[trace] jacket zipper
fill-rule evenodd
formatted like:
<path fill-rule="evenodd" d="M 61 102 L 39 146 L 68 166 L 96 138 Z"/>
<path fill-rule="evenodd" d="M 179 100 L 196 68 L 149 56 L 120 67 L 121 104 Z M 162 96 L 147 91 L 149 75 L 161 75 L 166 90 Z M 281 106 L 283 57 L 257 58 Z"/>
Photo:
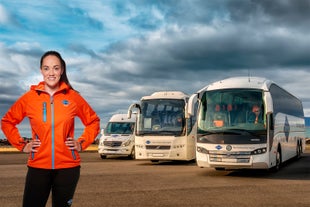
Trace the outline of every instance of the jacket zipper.
<path fill-rule="evenodd" d="M 54 123 L 54 98 L 53 96 L 49 97 L 51 98 L 51 125 L 52 140 L 51 141 L 52 143 L 51 144 L 52 150 L 51 148 L 52 152 L 51 151 L 52 155 L 52 161 L 51 159 L 52 163 L 51 162 L 52 166 L 52 169 L 55 169 L 55 136 L 54 132 L 55 128 Z"/>
<path fill-rule="evenodd" d="M 50 96 L 51 114 L 51 152 L 51 161 L 52 169 L 55 169 L 55 125 L 54 120 L 55 116 L 54 111 L 54 96 Z M 47 118 L 47 107 L 46 109 L 47 103 L 45 102 L 43 102 L 43 121 L 46 122 Z M 76 156 L 74 150 L 72 149 L 71 151 L 73 159 L 76 160 Z M 36 138 L 38 138 L 37 135 Z"/>

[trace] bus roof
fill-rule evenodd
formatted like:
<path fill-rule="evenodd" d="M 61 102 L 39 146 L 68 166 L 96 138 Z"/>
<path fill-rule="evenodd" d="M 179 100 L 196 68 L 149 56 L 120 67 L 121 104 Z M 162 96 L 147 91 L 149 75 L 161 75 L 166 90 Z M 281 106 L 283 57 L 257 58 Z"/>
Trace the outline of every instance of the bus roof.
<path fill-rule="evenodd" d="M 233 77 L 222 80 L 212 83 L 198 91 L 198 93 L 205 91 L 221 89 L 240 88 L 251 88 L 256 89 L 269 90 L 270 85 L 273 83 L 272 81 L 262 77 L 252 77 L 242 76 L 240 77 Z"/>
<path fill-rule="evenodd" d="M 135 122 L 136 120 L 136 114 L 132 114 L 132 117 L 129 119 L 128 120 L 127 114 L 115 114 L 110 118 L 109 122 Z"/>
<path fill-rule="evenodd" d="M 159 92 L 155 92 L 149 96 L 145 96 L 141 98 L 141 100 L 145 100 L 158 99 L 185 99 L 189 97 L 190 96 L 180 91 L 157 91 Z"/>

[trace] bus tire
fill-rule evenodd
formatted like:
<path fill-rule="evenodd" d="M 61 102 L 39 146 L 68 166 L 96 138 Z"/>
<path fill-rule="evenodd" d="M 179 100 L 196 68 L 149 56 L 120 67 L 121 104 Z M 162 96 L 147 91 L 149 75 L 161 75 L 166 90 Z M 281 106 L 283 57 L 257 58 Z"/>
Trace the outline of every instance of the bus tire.
<path fill-rule="evenodd" d="M 129 158 L 134 160 L 135 158 L 135 148 L 133 146 L 133 148 L 130 155 L 128 156 Z"/>
<path fill-rule="evenodd" d="M 102 154 L 100 155 L 101 159 L 106 159 L 107 157 L 108 156 Z"/>
<path fill-rule="evenodd" d="M 279 146 L 277 150 L 276 157 L 276 164 L 274 168 L 274 172 L 275 170 L 276 172 L 280 170 L 282 163 L 282 158 L 281 147 Z"/>
<path fill-rule="evenodd" d="M 301 145 L 300 141 L 298 141 L 296 151 L 296 159 L 300 159 L 301 158 L 302 150 L 302 143 Z"/>
<path fill-rule="evenodd" d="M 225 168 L 221 167 L 215 167 L 215 170 L 218 171 L 225 171 Z"/>

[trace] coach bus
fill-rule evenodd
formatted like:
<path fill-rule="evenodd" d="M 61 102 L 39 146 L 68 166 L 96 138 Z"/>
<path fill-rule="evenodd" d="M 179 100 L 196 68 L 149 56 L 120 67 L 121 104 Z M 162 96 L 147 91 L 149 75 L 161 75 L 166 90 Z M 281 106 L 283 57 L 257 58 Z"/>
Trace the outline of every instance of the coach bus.
<path fill-rule="evenodd" d="M 300 100 L 272 81 L 259 77 L 233 77 L 210 84 L 191 96 L 188 105 L 188 113 L 193 115 L 195 102 L 199 101 L 197 125 L 196 160 L 198 167 L 211 167 L 217 170 L 234 169 L 271 169 L 278 170 L 282 163 L 292 158 L 299 158 L 305 149 L 305 128 L 303 107 Z"/>
<path fill-rule="evenodd" d="M 101 132 L 101 137 L 99 138 L 98 151 L 99 154 L 102 159 L 106 159 L 110 155 L 121 155 L 121 156 L 125 155 L 132 159 L 135 159 L 134 142 L 134 126 L 136 122 L 134 113 L 130 120 L 127 118 L 127 114 L 114 114 L 110 119 L 107 124 L 105 128 Z"/>
<path fill-rule="evenodd" d="M 189 161 L 195 159 L 195 148 L 196 130 L 193 130 L 196 115 L 194 110 L 192 116 L 187 116 L 187 102 L 190 96 L 180 91 L 160 91 L 154 93 L 149 96 L 145 96 L 141 98 L 140 103 L 136 103 L 131 105 L 128 110 L 129 119 L 133 110 L 137 110 L 137 115 L 135 135 L 135 158 L 140 159 L 149 160 L 153 162 L 156 162 L 164 160 L 169 160 L 171 161 L 176 160 Z"/>

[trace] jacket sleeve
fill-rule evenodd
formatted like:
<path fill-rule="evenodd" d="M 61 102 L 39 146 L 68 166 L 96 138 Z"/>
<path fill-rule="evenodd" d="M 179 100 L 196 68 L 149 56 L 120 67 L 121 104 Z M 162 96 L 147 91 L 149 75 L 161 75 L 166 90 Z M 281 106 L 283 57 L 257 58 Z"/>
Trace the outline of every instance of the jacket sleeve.
<path fill-rule="evenodd" d="M 25 109 L 27 101 L 25 100 L 25 96 L 23 96 L 17 100 L 11 107 L 3 117 L 1 120 L 1 128 L 6 137 L 10 143 L 12 145 L 19 150 L 22 151 L 24 147 L 27 143 L 21 136 L 17 127 L 16 126 L 23 120 L 26 115 L 25 114 Z"/>
<path fill-rule="evenodd" d="M 86 101 L 85 101 L 86 100 L 79 95 L 77 104 L 78 106 L 77 112 L 77 116 L 78 116 L 85 127 L 83 132 L 81 136 L 78 138 L 78 142 L 82 145 L 82 150 L 84 150 L 91 144 L 92 144 L 99 133 L 100 129 L 100 119 L 95 112 L 91 107 Z"/>

